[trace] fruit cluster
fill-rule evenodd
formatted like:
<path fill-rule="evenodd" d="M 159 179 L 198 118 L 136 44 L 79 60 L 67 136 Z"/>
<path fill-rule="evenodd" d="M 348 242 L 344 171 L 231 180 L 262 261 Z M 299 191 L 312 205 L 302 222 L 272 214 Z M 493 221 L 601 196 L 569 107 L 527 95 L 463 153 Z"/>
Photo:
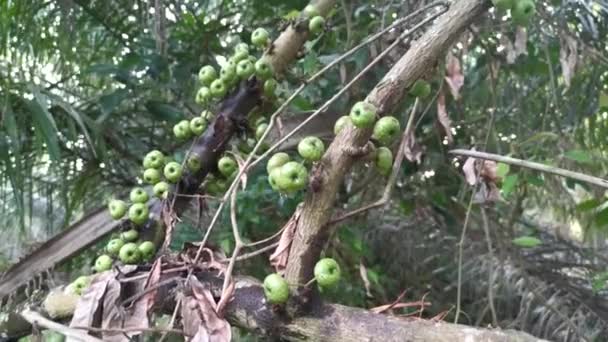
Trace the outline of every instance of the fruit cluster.
<path fill-rule="evenodd" d="M 322 292 L 327 289 L 334 288 L 339 282 L 341 275 L 341 271 L 338 263 L 333 258 L 323 258 L 316 263 L 314 269 L 314 280 L 317 284 L 320 291 Z M 288 300 L 290 292 L 288 283 L 279 273 L 271 273 L 264 279 L 263 286 L 265 296 L 268 302 L 272 304 L 284 304 Z"/>
<path fill-rule="evenodd" d="M 493 5 L 499 10 L 505 12 L 510 10 L 512 20 L 514 24 L 518 25 L 523 26 L 527 25 L 530 19 L 535 15 L 536 11 L 535 4 L 534 0 L 492 0 Z"/>

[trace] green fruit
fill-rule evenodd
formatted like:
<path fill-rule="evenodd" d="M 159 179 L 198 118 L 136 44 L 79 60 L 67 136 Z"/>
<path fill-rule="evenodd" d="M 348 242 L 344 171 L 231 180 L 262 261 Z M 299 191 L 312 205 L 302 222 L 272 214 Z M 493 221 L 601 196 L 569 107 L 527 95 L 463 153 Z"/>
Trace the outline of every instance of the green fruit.
<path fill-rule="evenodd" d="M 275 273 L 267 276 L 264 280 L 263 285 L 265 296 L 268 302 L 272 304 L 280 304 L 284 303 L 288 300 L 289 296 L 289 287 L 285 279 L 280 275 Z"/>
<path fill-rule="evenodd" d="M 119 256 L 120 260 L 125 264 L 137 264 L 139 261 L 141 256 L 137 244 L 133 243 L 127 243 L 120 249 Z"/>
<path fill-rule="evenodd" d="M 232 60 L 236 63 L 241 62 L 239 61 L 245 60 L 249 58 L 249 54 L 248 51 L 241 50 L 239 51 L 235 51 L 235 52 L 231 59 Z"/>
<path fill-rule="evenodd" d="M 176 162 L 170 162 L 165 165 L 164 170 L 164 175 L 167 180 L 171 183 L 175 183 L 179 181 L 182 175 L 182 168 L 180 164 Z"/>
<path fill-rule="evenodd" d="M 146 183 L 154 185 L 155 184 L 159 182 L 161 178 L 161 174 L 159 170 L 154 168 L 149 168 L 151 169 L 146 169 L 143 174 L 143 178 Z"/>
<path fill-rule="evenodd" d="M 208 110 L 203 110 L 200 115 L 200 117 L 204 119 L 206 122 L 207 123 L 211 122 L 215 118 L 215 114 L 212 112 Z"/>
<path fill-rule="evenodd" d="M 309 4 L 303 9 L 302 13 L 303 13 L 305 17 L 310 18 L 315 17 L 321 15 L 315 5 Z"/>
<path fill-rule="evenodd" d="M 220 158 L 218 162 L 218 169 L 223 176 L 227 177 L 231 177 L 238 169 L 238 165 L 236 161 L 231 157 L 227 156 L 223 156 L 225 157 Z"/>
<path fill-rule="evenodd" d="M 154 195 L 158 198 L 163 199 L 167 198 L 169 190 L 169 185 L 167 182 L 161 181 L 154 185 L 153 189 Z"/>
<path fill-rule="evenodd" d="M 269 40 L 269 34 L 267 30 L 263 28 L 256 28 L 258 29 L 254 30 L 251 36 L 251 43 L 256 46 L 261 47 L 262 47 L 266 46 Z"/>
<path fill-rule="evenodd" d="M 430 95 L 431 91 L 431 87 L 429 83 L 426 81 L 422 79 L 418 79 L 412 86 L 409 91 L 410 95 L 420 98 L 425 98 Z"/>
<path fill-rule="evenodd" d="M 139 236 L 139 232 L 135 229 L 130 229 L 130 230 L 122 232 L 120 236 L 120 239 L 126 242 L 133 242 L 137 240 Z"/>
<path fill-rule="evenodd" d="M 143 260 L 150 260 L 154 255 L 156 251 L 156 248 L 153 242 L 149 241 L 145 241 L 141 243 L 140 243 L 138 247 L 138 249 Z"/>
<path fill-rule="evenodd" d="M 339 282 L 340 278 L 340 268 L 338 264 L 334 259 L 330 258 L 323 258 L 316 263 L 314 269 L 314 274 L 317 284 L 322 287 L 330 287 L 335 286 Z"/>
<path fill-rule="evenodd" d="M 272 169 L 271 169 L 268 176 L 268 181 L 272 189 L 276 191 L 280 191 L 280 189 L 278 185 L 276 180 L 280 177 L 281 168 L 280 167 L 276 167 Z"/>
<path fill-rule="evenodd" d="M 376 140 L 385 145 L 389 145 L 391 143 L 397 138 L 400 133 L 400 123 L 395 117 L 391 116 L 386 116 L 379 119 L 376 123 L 374 127 L 372 138 Z"/>
<path fill-rule="evenodd" d="M 124 201 L 116 199 L 112 199 L 114 200 L 109 201 L 108 206 L 109 211 L 112 218 L 116 220 L 120 219 L 126 214 L 127 210 L 127 205 Z"/>
<path fill-rule="evenodd" d="M 200 135 L 204 132 L 207 127 L 207 122 L 204 118 L 200 117 L 196 117 L 192 119 L 191 119 L 189 124 L 191 132 L 196 135 Z"/>
<path fill-rule="evenodd" d="M 136 187 L 131 190 L 130 194 L 130 198 L 131 202 L 136 203 L 145 203 L 148 201 L 149 197 L 147 193 L 144 189 L 140 187 Z"/>
<path fill-rule="evenodd" d="M 211 99 L 212 99 L 212 95 L 210 90 L 208 87 L 204 86 L 199 89 L 197 93 L 195 98 L 195 102 L 200 105 L 208 104 Z"/>
<path fill-rule="evenodd" d="M 264 83 L 263 91 L 265 96 L 268 97 L 274 97 L 278 84 L 276 80 L 274 79 L 267 79 Z"/>
<path fill-rule="evenodd" d="M 249 53 L 249 48 L 248 44 L 242 42 L 238 44 L 237 44 L 234 49 L 235 52 L 245 52 Z"/>
<path fill-rule="evenodd" d="M 287 153 L 283 152 L 279 152 L 275 154 L 268 160 L 266 168 L 268 173 L 270 174 L 273 169 L 278 168 L 290 161 L 290 157 Z"/>
<path fill-rule="evenodd" d="M 311 161 L 317 161 L 321 159 L 325 151 L 325 146 L 321 139 L 313 136 L 309 136 L 301 140 L 298 145 L 297 149 L 300 156 L 306 160 Z"/>
<path fill-rule="evenodd" d="M 239 62 L 238 62 L 236 70 L 237 75 L 241 78 L 243 79 L 247 79 L 251 76 L 252 76 L 255 71 L 255 67 L 253 63 L 251 61 L 247 60 L 243 60 Z"/>
<path fill-rule="evenodd" d="M 53 331 L 48 330 L 44 331 L 42 335 L 43 337 L 42 341 L 47 342 L 65 342 L 65 336 L 60 333 Z M 22 342 L 24 341 L 18 340 Z"/>
<path fill-rule="evenodd" d="M 386 147 L 380 147 L 376 152 L 375 164 L 381 174 L 386 176 L 386 175 L 390 174 L 392 168 L 393 160 L 393 155 L 390 149 Z"/>
<path fill-rule="evenodd" d="M 513 22 L 517 25 L 523 26 L 527 25 L 529 21 L 536 13 L 535 4 L 533 0 L 517 0 L 512 9 L 511 14 Z"/>
<path fill-rule="evenodd" d="M 124 245 L 124 241 L 122 239 L 116 238 L 118 239 L 114 239 L 110 240 L 106 246 L 106 251 L 109 255 L 113 256 L 117 256 L 119 252 L 121 247 Z"/>
<path fill-rule="evenodd" d="M 324 31 L 325 25 L 325 19 L 321 16 L 316 16 L 309 20 L 309 32 L 316 35 Z"/>
<path fill-rule="evenodd" d="M 254 123 L 254 127 L 256 127 L 262 124 L 268 124 L 268 121 L 266 117 L 262 114 L 259 115 L 261 116 L 257 118 Z"/>
<path fill-rule="evenodd" d="M 111 269 L 113 260 L 112 259 L 109 255 L 104 254 L 98 257 L 95 262 L 94 269 L 97 272 L 103 272 L 108 270 Z"/>
<path fill-rule="evenodd" d="M 141 225 L 143 224 L 148 220 L 149 212 L 148 206 L 142 203 L 134 203 L 129 209 L 129 219 L 134 223 L 137 225 Z"/>
<path fill-rule="evenodd" d="M 261 123 L 256 127 L 255 136 L 256 140 L 258 140 L 259 141 L 267 129 L 269 125 L 266 123 Z"/>
<path fill-rule="evenodd" d="M 493 5 L 495 6 L 497 10 L 502 11 L 506 11 L 513 8 L 514 4 L 514 0 L 492 0 Z"/>
<path fill-rule="evenodd" d="M 280 172 L 277 179 L 275 179 L 280 190 L 287 193 L 295 192 L 301 190 L 305 188 L 308 180 L 308 172 L 305 166 L 300 163 L 293 161 L 291 161 L 286 163 L 280 167 Z"/>
<path fill-rule="evenodd" d="M 187 168 L 188 166 L 189 171 L 194 172 L 192 173 L 199 171 L 202 165 L 201 158 L 196 155 L 193 154 L 189 156 L 186 162 Z"/>
<path fill-rule="evenodd" d="M 190 129 L 190 124 L 188 120 L 183 120 L 179 122 L 173 127 L 173 132 L 176 138 L 182 140 L 184 140 L 190 138 L 192 133 Z"/>
<path fill-rule="evenodd" d="M 334 134 L 337 135 L 338 135 L 339 132 L 350 123 L 352 123 L 350 116 L 346 116 L 346 115 L 341 117 L 335 122 L 334 129 Z"/>
<path fill-rule="evenodd" d="M 352 122 L 355 127 L 362 128 L 368 128 L 373 126 L 376 119 L 376 107 L 372 104 L 364 101 L 360 101 L 355 104 L 352 108 L 350 113 L 350 117 Z"/>
<path fill-rule="evenodd" d="M 227 90 L 224 81 L 221 79 L 216 79 L 211 83 L 210 88 L 212 96 L 216 98 L 221 98 L 225 95 Z"/>
<path fill-rule="evenodd" d="M 225 65 L 220 71 L 220 79 L 224 81 L 225 84 L 232 84 L 236 78 L 237 74 L 236 73 L 236 66 L 230 65 Z"/>
<path fill-rule="evenodd" d="M 268 79 L 273 76 L 273 68 L 270 62 L 267 58 L 262 58 L 255 62 L 255 73 L 258 78 L 264 80 L 264 79 Z"/>
<path fill-rule="evenodd" d="M 86 276 L 80 276 L 72 283 L 74 287 L 74 292 L 79 295 L 81 295 L 85 289 L 89 286 L 91 281 L 90 277 Z"/>
<path fill-rule="evenodd" d="M 157 150 L 153 150 L 146 154 L 143 161 L 143 165 L 144 169 L 148 169 L 153 168 L 158 169 L 162 167 L 164 163 L 164 156 L 162 152 Z"/>
<path fill-rule="evenodd" d="M 210 65 L 206 65 L 201 68 L 198 74 L 199 81 L 206 86 L 209 86 L 217 77 L 217 73 L 215 69 L 211 66 Z"/>
<path fill-rule="evenodd" d="M 246 138 L 248 139 L 243 140 L 242 139 L 238 145 L 238 149 L 243 153 L 248 154 L 252 151 L 256 144 L 256 143 L 255 139 L 251 138 Z"/>

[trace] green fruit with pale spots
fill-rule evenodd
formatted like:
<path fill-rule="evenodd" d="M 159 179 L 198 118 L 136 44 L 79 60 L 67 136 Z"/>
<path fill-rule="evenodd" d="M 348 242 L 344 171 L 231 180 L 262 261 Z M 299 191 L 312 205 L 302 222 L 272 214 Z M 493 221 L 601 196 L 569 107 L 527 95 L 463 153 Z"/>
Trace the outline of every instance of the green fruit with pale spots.
<path fill-rule="evenodd" d="M 145 241 L 141 243 L 140 243 L 138 247 L 138 249 L 143 260 L 147 261 L 154 257 L 155 251 L 156 253 L 156 248 L 153 242 L 149 241 Z"/>
<path fill-rule="evenodd" d="M 200 117 L 195 117 L 190 120 L 189 127 L 190 125 L 190 131 L 197 136 L 202 134 L 205 130 L 207 127 L 207 122 L 204 118 Z"/>
<path fill-rule="evenodd" d="M 211 66 L 210 65 L 206 65 L 201 68 L 198 74 L 199 81 L 206 86 L 210 85 L 218 76 L 216 70 Z"/>
<path fill-rule="evenodd" d="M 256 140 L 258 140 L 259 141 L 267 129 L 269 125 L 266 123 L 262 123 L 258 125 L 257 125 L 255 133 Z"/>
<path fill-rule="evenodd" d="M 249 47 L 247 43 L 241 42 L 236 45 L 234 49 L 235 52 L 245 52 L 249 53 Z"/>
<path fill-rule="evenodd" d="M 149 197 L 147 193 L 144 189 L 140 187 L 136 187 L 131 190 L 130 194 L 130 198 L 131 202 L 136 203 L 145 203 L 148 201 Z"/>
<path fill-rule="evenodd" d="M 74 292 L 79 295 L 81 295 L 84 291 L 90 285 L 91 279 L 90 277 L 86 276 L 80 276 L 72 283 L 74 287 Z"/>
<path fill-rule="evenodd" d="M 379 119 L 376 123 L 374 127 L 372 138 L 385 145 L 389 145 L 391 143 L 399 136 L 400 132 L 400 123 L 395 117 L 391 116 L 386 116 Z"/>
<path fill-rule="evenodd" d="M 163 199 L 167 198 L 170 186 L 167 182 L 162 181 L 154 185 L 153 189 L 154 195 L 158 198 Z"/>
<path fill-rule="evenodd" d="M 209 103 L 209 102 L 212 98 L 211 90 L 207 87 L 206 86 L 202 87 L 198 90 L 195 98 L 195 102 L 200 105 L 204 105 Z"/>
<path fill-rule="evenodd" d="M 330 258 L 323 258 L 316 263 L 314 269 L 314 273 L 315 279 L 318 285 L 322 287 L 331 287 L 337 285 L 340 279 L 340 275 L 341 273 L 339 265 L 334 259 Z"/>
<path fill-rule="evenodd" d="M 279 152 L 277 153 L 276 153 L 268 160 L 266 168 L 268 173 L 270 174 L 273 169 L 283 166 L 285 164 L 290 161 L 290 157 L 287 153 L 283 152 Z"/>
<path fill-rule="evenodd" d="M 223 67 L 220 71 L 220 79 L 226 84 L 232 84 L 236 78 L 237 77 L 236 70 L 236 66 L 228 64 Z"/>
<path fill-rule="evenodd" d="M 268 181 L 272 189 L 276 191 L 280 191 L 280 189 L 278 185 L 276 179 L 280 178 L 280 174 L 281 170 L 280 167 L 276 167 L 272 169 L 271 169 L 268 176 Z"/>
<path fill-rule="evenodd" d="M 292 161 L 286 163 L 280 167 L 280 173 L 278 174 L 278 178 L 275 179 L 281 192 L 290 193 L 296 192 L 305 188 L 308 180 L 308 172 L 305 166 L 298 162 Z"/>
<path fill-rule="evenodd" d="M 119 255 L 119 259 L 125 264 L 136 264 L 140 261 L 141 255 L 139 250 L 137 244 L 133 243 L 126 243 L 120 250 Z"/>
<path fill-rule="evenodd" d="M 300 156 L 306 160 L 311 161 L 317 161 L 321 159 L 325 151 L 325 146 L 321 139 L 313 136 L 309 136 L 301 140 L 298 145 L 297 149 Z"/>
<path fill-rule="evenodd" d="M 268 79 L 273 76 L 273 68 L 270 62 L 267 58 L 262 58 L 255 62 L 255 73 L 258 78 L 262 80 Z"/>
<path fill-rule="evenodd" d="M 421 99 L 425 98 L 429 96 L 431 92 L 431 88 L 430 84 L 426 81 L 422 79 L 419 79 L 414 83 L 410 89 L 409 93 L 413 96 Z"/>
<path fill-rule="evenodd" d="M 276 273 L 267 276 L 264 280 L 263 285 L 265 296 L 268 302 L 272 304 L 282 304 L 288 301 L 289 295 L 289 287 L 285 279 L 280 275 Z"/>
<path fill-rule="evenodd" d="M 181 178 L 182 174 L 182 168 L 180 164 L 176 162 L 170 162 L 165 165 L 163 172 L 164 170 L 164 175 L 168 182 L 174 183 L 178 182 Z"/>
<path fill-rule="evenodd" d="M 109 255 L 104 254 L 98 257 L 95 262 L 94 269 L 97 272 L 103 272 L 108 270 L 111 269 L 113 260 L 112 259 Z"/>
<path fill-rule="evenodd" d="M 143 174 L 143 178 L 146 183 L 154 185 L 154 184 L 158 183 L 161 179 L 161 174 L 159 170 L 154 168 L 149 168 L 151 169 L 146 169 Z"/>
<path fill-rule="evenodd" d="M 124 201 L 116 199 L 113 199 L 108 203 L 108 207 L 110 214 L 111 217 L 116 220 L 121 219 L 126 213 L 128 209 L 127 210 L 127 205 Z"/>
<path fill-rule="evenodd" d="M 223 156 L 218 162 L 218 169 L 220 172 L 224 177 L 231 177 L 238 169 L 238 165 L 236 161 L 231 157 L 227 156 Z"/>
<path fill-rule="evenodd" d="M 321 16 L 316 16 L 309 20 L 309 32 L 316 35 L 324 31 L 325 25 L 325 19 Z"/>
<path fill-rule="evenodd" d="M 243 153 L 248 154 L 252 151 L 256 144 L 256 143 L 255 139 L 251 138 L 246 138 L 248 139 L 242 140 L 239 142 L 238 147 L 239 151 Z"/>
<path fill-rule="evenodd" d="M 271 78 L 272 79 L 267 79 L 264 83 L 264 95 L 271 98 L 275 96 L 275 92 L 278 86 L 278 84 L 276 80 Z"/>
<path fill-rule="evenodd" d="M 185 140 L 191 137 L 192 133 L 190 129 L 190 124 L 188 120 L 182 120 L 173 126 L 173 132 L 176 138 L 180 140 Z"/>
<path fill-rule="evenodd" d="M 258 28 L 252 32 L 251 39 L 251 43 L 256 46 L 258 47 L 262 47 L 266 46 L 269 40 L 269 36 L 270 36 L 267 30 L 263 28 Z"/>
<path fill-rule="evenodd" d="M 201 167 L 201 160 L 197 155 L 193 154 L 189 156 L 186 162 L 186 164 L 188 168 L 191 172 L 197 172 Z"/>
<path fill-rule="evenodd" d="M 204 119 L 206 122 L 207 123 L 211 122 L 215 118 L 215 114 L 212 112 L 208 110 L 203 110 L 200 115 L 200 117 Z"/>
<path fill-rule="evenodd" d="M 149 211 L 148 206 L 142 203 L 134 203 L 129 209 L 129 218 L 133 223 L 137 225 L 141 225 L 145 223 L 148 219 Z"/>
<path fill-rule="evenodd" d="M 249 58 L 249 54 L 248 51 L 241 50 L 239 51 L 235 51 L 235 52 L 231 59 L 232 60 L 236 63 L 241 62 L 239 61 L 245 60 Z"/>
<path fill-rule="evenodd" d="M 379 172 L 383 175 L 387 176 L 391 172 L 393 161 L 393 155 L 391 150 L 386 147 L 381 147 L 376 151 L 375 164 Z"/>
<path fill-rule="evenodd" d="M 221 79 L 216 79 L 211 83 L 210 88 L 212 96 L 216 98 L 221 98 L 225 95 L 227 90 L 224 81 Z"/>
<path fill-rule="evenodd" d="M 137 240 L 139 236 L 139 232 L 135 229 L 130 229 L 130 230 L 122 232 L 120 236 L 120 239 L 126 242 L 133 242 Z"/>
<path fill-rule="evenodd" d="M 355 104 L 352 108 L 349 115 L 352 123 L 355 127 L 360 128 L 368 128 L 373 126 L 376 120 L 377 111 L 376 107 L 372 104 L 364 101 L 360 101 Z"/>
<path fill-rule="evenodd" d="M 143 161 L 143 165 L 144 169 L 148 169 L 152 168 L 159 169 L 164 165 L 164 160 L 165 156 L 162 152 L 157 150 L 153 150 L 146 154 Z"/>
<path fill-rule="evenodd" d="M 318 10 L 315 5 L 309 4 L 303 9 L 302 13 L 303 13 L 305 17 L 310 18 L 315 17 L 320 15 L 319 11 Z"/>
<path fill-rule="evenodd" d="M 343 128 L 352 123 L 350 116 L 345 115 L 345 116 L 340 117 L 336 122 L 334 126 L 334 134 L 337 135 Z"/>
<path fill-rule="evenodd" d="M 255 67 L 253 63 L 249 60 L 243 60 L 239 62 L 238 62 L 236 70 L 238 76 L 243 79 L 247 79 L 254 74 L 255 70 Z"/>
<path fill-rule="evenodd" d="M 527 25 L 529 21 L 536 13 L 535 4 L 533 0 L 516 0 L 516 2 L 511 10 L 511 14 L 513 22 L 517 25 L 523 26 Z"/>
<path fill-rule="evenodd" d="M 119 252 L 121 247 L 124 245 L 124 241 L 122 239 L 116 238 L 118 239 L 114 239 L 110 240 L 106 246 L 106 251 L 109 255 L 113 256 L 117 256 Z"/>

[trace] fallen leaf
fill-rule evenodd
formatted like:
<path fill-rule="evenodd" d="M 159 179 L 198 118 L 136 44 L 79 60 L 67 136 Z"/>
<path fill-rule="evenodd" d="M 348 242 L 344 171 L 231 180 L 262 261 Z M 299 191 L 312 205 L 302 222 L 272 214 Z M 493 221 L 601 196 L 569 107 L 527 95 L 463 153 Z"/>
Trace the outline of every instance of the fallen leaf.
<path fill-rule="evenodd" d="M 571 80 L 575 71 L 576 66 L 578 57 L 577 40 L 569 36 L 565 36 L 560 38 L 560 62 L 562 69 L 562 73 L 564 78 L 564 82 L 567 88 L 570 88 Z"/>
<path fill-rule="evenodd" d="M 412 162 L 416 162 L 417 164 L 421 163 L 422 152 L 423 152 L 422 148 L 417 142 L 414 133 L 414 129 L 411 129 L 407 134 L 405 138 L 404 155 L 408 161 Z"/>
<path fill-rule="evenodd" d="M 162 257 L 155 260 L 149 273 L 145 283 L 144 290 L 150 290 L 137 301 L 142 302 L 145 307 L 145 311 L 149 312 L 152 307 L 154 306 L 158 290 L 157 286 L 160 280 L 161 275 L 162 271 Z"/>
<path fill-rule="evenodd" d="M 174 229 L 177 222 L 177 216 L 173 210 L 171 204 L 167 201 L 163 201 L 161 205 L 163 206 L 161 212 L 161 217 L 165 226 L 165 239 L 161 248 L 161 250 L 167 250 L 171 243 L 172 234 Z"/>
<path fill-rule="evenodd" d="M 104 272 L 94 276 L 88 288 L 84 292 L 78 301 L 69 327 L 84 326 L 89 327 L 99 325 L 96 321 L 96 316 L 102 308 L 101 304 L 104 298 L 108 284 L 115 280 L 115 276 L 113 272 Z"/>
<path fill-rule="evenodd" d="M 360 276 L 364 284 L 364 285 L 366 292 L 366 296 L 370 298 L 374 297 L 373 296 L 371 292 L 371 284 L 367 275 L 367 269 L 362 260 L 361 259 L 359 266 L 359 270 Z"/>
<path fill-rule="evenodd" d="M 205 342 L 209 341 L 208 333 L 204 327 L 202 318 L 198 309 L 198 301 L 192 296 L 186 296 L 180 293 L 181 301 L 180 313 L 183 330 L 186 335 L 194 336 L 189 342 Z M 201 329 L 204 331 L 199 331 Z"/>
<path fill-rule="evenodd" d="M 460 90 L 464 84 L 464 77 L 461 66 L 460 61 L 450 52 L 447 56 L 446 76 L 445 79 L 451 94 L 457 101 L 460 97 Z"/>
<path fill-rule="evenodd" d="M 450 145 L 453 141 L 453 138 L 451 130 L 451 121 L 447 113 L 446 109 L 445 96 L 442 90 L 437 99 L 437 114 L 438 120 L 445 133 L 448 142 Z"/>
<path fill-rule="evenodd" d="M 217 311 L 218 307 L 209 288 L 200 283 L 197 278 L 192 278 L 190 284 L 193 296 L 197 302 L 199 311 L 208 337 L 208 341 L 213 342 L 229 342 L 231 339 L 231 328 L 227 321 L 220 316 Z M 197 330 L 197 335 L 205 336 L 205 334 Z"/>
<path fill-rule="evenodd" d="M 281 235 L 278 246 L 273 253 L 269 258 L 271 264 L 279 274 L 283 273 L 287 264 L 291 244 L 294 238 L 301 211 L 302 206 L 298 206 L 298 207 L 290 219 L 283 228 L 283 232 Z"/>

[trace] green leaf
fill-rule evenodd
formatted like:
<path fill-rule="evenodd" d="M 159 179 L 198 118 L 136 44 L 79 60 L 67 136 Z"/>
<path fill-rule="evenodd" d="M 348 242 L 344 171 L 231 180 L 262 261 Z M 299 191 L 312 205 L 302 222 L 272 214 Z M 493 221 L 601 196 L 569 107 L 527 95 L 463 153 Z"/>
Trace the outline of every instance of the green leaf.
<path fill-rule="evenodd" d="M 497 166 L 497 176 L 501 178 L 503 178 L 508 174 L 510 170 L 510 166 L 508 164 L 502 163 L 498 163 Z"/>
<path fill-rule="evenodd" d="M 604 208 L 596 214 L 595 219 L 595 224 L 600 227 L 601 227 L 608 224 L 608 208 Z"/>
<path fill-rule="evenodd" d="M 571 150 L 564 153 L 564 156 L 569 159 L 573 160 L 580 163 L 586 164 L 590 164 L 593 162 L 592 158 L 587 152 L 580 150 Z"/>
<path fill-rule="evenodd" d="M 538 246 L 543 243 L 542 242 L 541 240 L 535 237 L 531 236 L 522 236 L 512 240 L 513 244 L 519 247 L 526 248 L 530 248 Z"/>
<path fill-rule="evenodd" d="M 576 210 L 582 212 L 588 211 L 593 209 L 599 206 L 601 203 L 600 201 L 594 198 L 587 200 L 580 203 L 576 206 Z"/>
<path fill-rule="evenodd" d="M 60 150 L 57 135 L 57 127 L 54 119 L 50 112 L 47 110 L 45 105 L 41 103 L 41 95 L 36 91 L 34 91 L 34 100 L 25 101 L 27 107 L 31 113 L 34 124 L 36 134 L 39 134 L 46 144 L 46 148 L 52 160 L 60 160 Z"/>
<path fill-rule="evenodd" d="M 514 189 L 518 182 L 518 175 L 516 174 L 511 174 L 504 178 L 502 185 L 501 191 L 504 197 L 508 197 L 510 194 Z"/>
<path fill-rule="evenodd" d="M 170 105 L 154 101 L 149 101 L 145 106 L 155 119 L 162 121 L 166 121 L 170 123 L 176 123 L 184 117 L 184 113 L 177 108 Z"/>
<path fill-rule="evenodd" d="M 113 112 L 115 108 L 121 104 L 121 102 L 129 97 L 129 91 L 122 89 L 118 89 L 111 93 L 104 95 L 100 97 L 99 102 L 103 116 L 98 120 L 98 124 L 102 122 L 107 118 L 107 116 Z"/>

